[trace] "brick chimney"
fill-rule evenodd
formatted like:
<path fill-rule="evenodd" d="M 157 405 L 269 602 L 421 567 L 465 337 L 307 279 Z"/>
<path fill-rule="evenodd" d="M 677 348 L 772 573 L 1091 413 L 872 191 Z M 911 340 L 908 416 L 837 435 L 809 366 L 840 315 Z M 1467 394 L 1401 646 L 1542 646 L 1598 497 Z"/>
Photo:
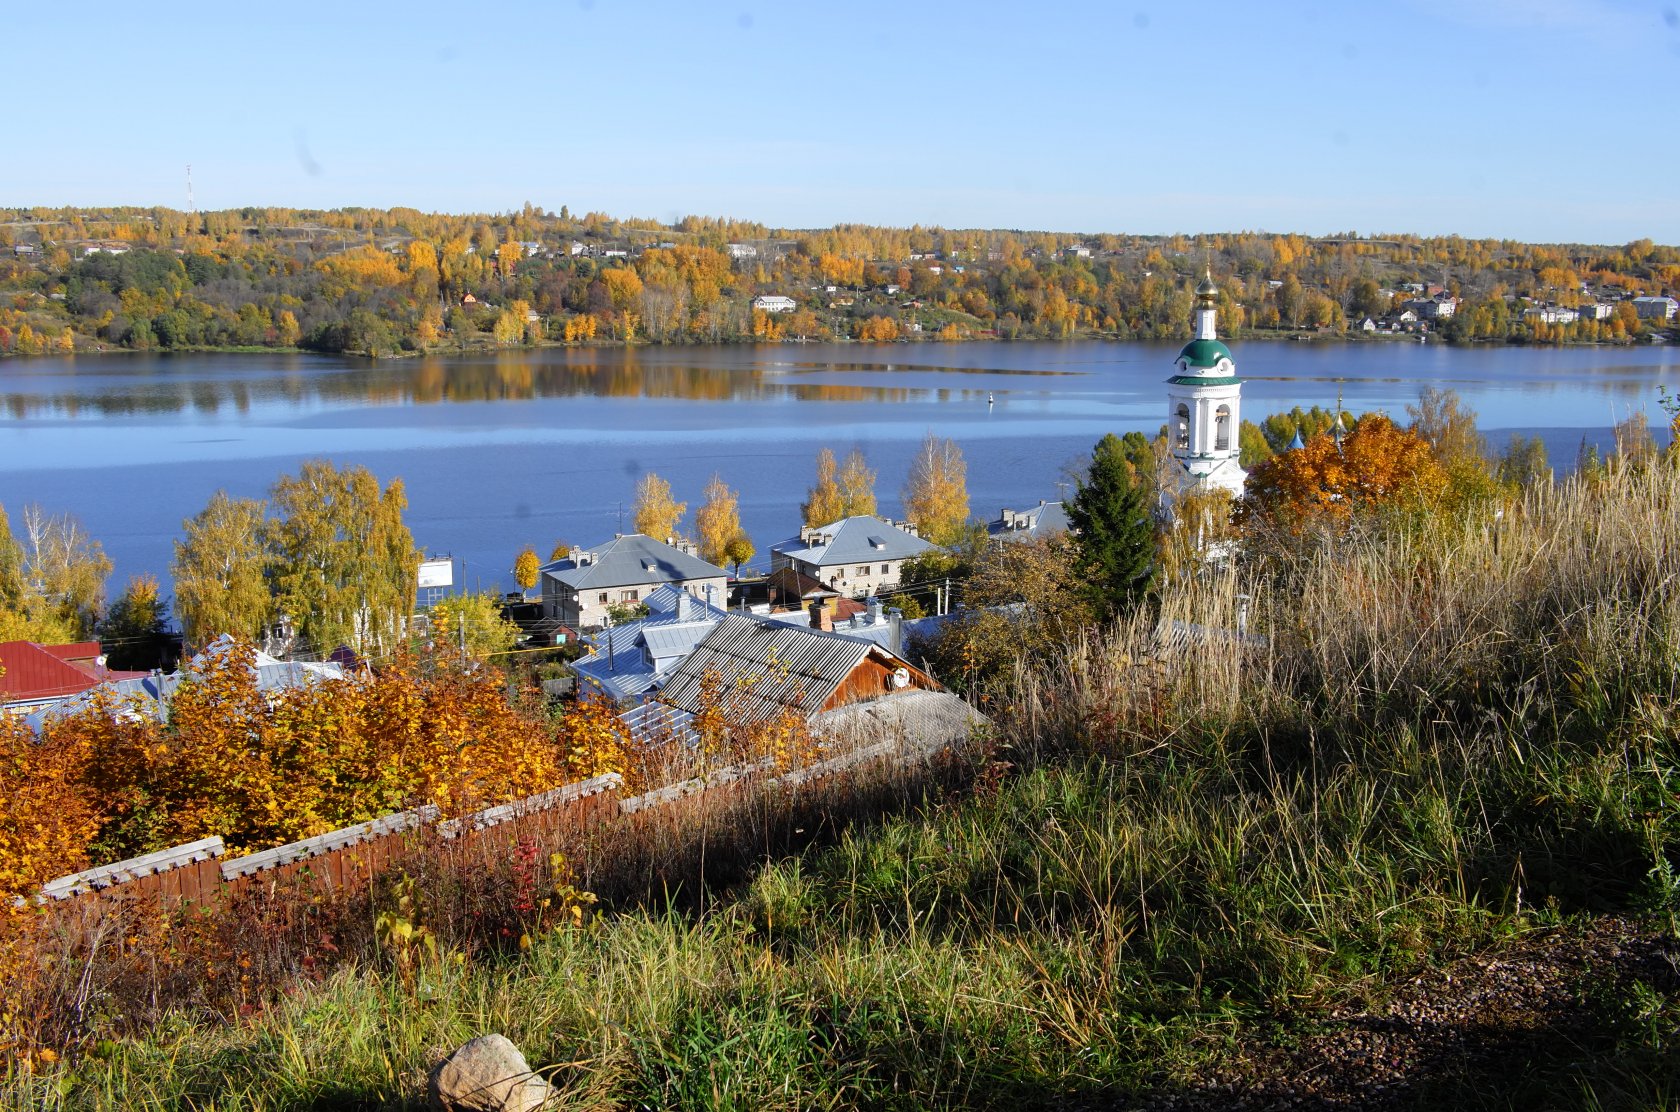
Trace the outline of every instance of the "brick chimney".
<path fill-rule="evenodd" d="M 828 600 L 822 599 L 815 599 L 809 604 L 810 620 L 810 627 L 823 631 L 832 631 L 832 613 L 828 605 Z"/>

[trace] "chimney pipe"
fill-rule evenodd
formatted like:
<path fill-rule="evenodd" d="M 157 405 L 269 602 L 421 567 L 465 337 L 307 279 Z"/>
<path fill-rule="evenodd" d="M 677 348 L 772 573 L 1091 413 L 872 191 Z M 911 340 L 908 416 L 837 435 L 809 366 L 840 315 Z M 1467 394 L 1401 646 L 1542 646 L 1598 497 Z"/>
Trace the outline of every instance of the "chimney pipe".
<path fill-rule="evenodd" d="M 891 630 L 888 640 L 888 646 L 890 651 L 899 656 L 903 656 L 902 609 L 896 608 L 889 608 L 885 611 Z"/>
<path fill-rule="evenodd" d="M 832 616 L 827 604 L 827 600 L 817 599 L 810 602 L 810 627 L 823 631 L 832 631 Z"/>

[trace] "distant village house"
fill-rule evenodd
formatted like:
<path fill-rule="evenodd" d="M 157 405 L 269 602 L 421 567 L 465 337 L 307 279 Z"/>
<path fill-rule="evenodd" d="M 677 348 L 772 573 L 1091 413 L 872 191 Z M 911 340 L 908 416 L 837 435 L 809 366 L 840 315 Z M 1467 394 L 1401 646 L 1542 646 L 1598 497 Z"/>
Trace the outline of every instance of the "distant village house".
<path fill-rule="evenodd" d="M 677 587 L 703 599 L 710 593 L 718 605 L 725 603 L 728 578 L 726 570 L 700 559 L 686 542 L 681 547 L 640 534 L 627 534 L 590 549 L 574 549 L 568 557 L 545 564 L 541 569 L 542 597 L 545 616 L 578 629 L 601 627 L 607 622 L 609 607 L 640 604 L 661 586 Z"/>

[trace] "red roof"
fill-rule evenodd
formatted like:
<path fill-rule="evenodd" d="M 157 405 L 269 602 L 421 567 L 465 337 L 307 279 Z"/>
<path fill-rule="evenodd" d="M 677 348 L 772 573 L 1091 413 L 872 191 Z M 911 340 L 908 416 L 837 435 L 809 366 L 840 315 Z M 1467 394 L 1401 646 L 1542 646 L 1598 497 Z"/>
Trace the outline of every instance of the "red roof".
<path fill-rule="evenodd" d="M 0 677 L 0 699 L 7 701 L 31 701 L 75 694 L 94 686 L 100 681 L 91 671 L 76 667 L 60 657 L 60 651 L 82 648 L 79 646 L 58 646 L 46 647 L 27 641 L 0 642 L 0 665 L 5 671 Z"/>
<path fill-rule="evenodd" d="M 97 661 L 102 654 L 102 645 L 96 641 L 56 645 L 43 645 L 26 641 L 0 642 L 0 702 L 32 702 L 77 694 L 105 681 L 144 677 L 147 672 L 113 670 L 98 665 Z"/>
<path fill-rule="evenodd" d="M 98 640 L 58 645 L 37 645 L 37 647 L 49 653 L 58 659 L 75 666 L 96 667 L 97 658 L 102 654 L 102 647 Z"/>

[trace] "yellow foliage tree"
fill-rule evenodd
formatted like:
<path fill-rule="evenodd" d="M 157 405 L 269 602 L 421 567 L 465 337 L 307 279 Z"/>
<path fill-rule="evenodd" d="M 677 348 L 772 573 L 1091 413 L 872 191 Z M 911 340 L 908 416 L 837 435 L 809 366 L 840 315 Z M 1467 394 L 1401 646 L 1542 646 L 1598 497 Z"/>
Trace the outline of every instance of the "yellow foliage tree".
<path fill-rule="evenodd" d="M 966 463 L 957 445 L 951 440 L 939 438 L 929 431 L 912 462 L 902 498 L 908 520 L 916 525 L 921 535 L 936 544 L 947 545 L 956 543 L 966 531 L 969 515 L 969 503 L 966 488 Z"/>
<path fill-rule="evenodd" d="M 498 315 L 493 327 L 493 337 L 498 344 L 507 346 L 520 343 L 524 335 L 523 323 L 511 310 L 503 310 Z"/>
<path fill-rule="evenodd" d="M 862 449 L 854 447 L 848 454 L 839 471 L 838 484 L 843 506 L 842 516 L 874 515 L 877 511 L 877 503 L 874 491 L 876 472 L 868 466 Z"/>
<path fill-rule="evenodd" d="M 293 347 L 297 345 L 301 335 L 299 323 L 294 313 L 289 310 L 283 310 L 279 317 L 277 327 L 277 337 L 280 345 L 286 347 Z"/>
<path fill-rule="evenodd" d="M 677 536 L 679 523 L 687 507 L 687 503 L 674 501 L 669 483 L 653 472 L 649 472 L 638 482 L 633 520 L 636 532 L 661 540 Z"/>
<path fill-rule="evenodd" d="M 625 791 L 638 791 L 644 786 L 646 777 L 639 775 L 641 764 L 631 759 L 633 747 L 617 708 L 610 699 L 588 696 L 580 699 L 564 716 L 558 725 L 556 743 L 569 779 L 580 779 L 615 773 L 625 777 Z"/>
<path fill-rule="evenodd" d="M 527 595 L 536 585 L 540 576 L 541 563 L 535 548 L 527 547 L 517 556 L 514 568 L 515 581 Z"/>
<path fill-rule="evenodd" d="M 70 734 L 38 740 L 21 718 L 0 716 L 0 916 L 12 910 L 12 898 L 26 895 L 44 882 L 88 866 L 88 848 L 99 828 L 102 816 L 94 794 L 84 790 L 83 781 L 91 750 L 92 738 Z"/>
<path fill-rule="evenodd" d="M 723 482 L 719 474 L 714 474 L 704 490 L 704 502 L 696 513 L 695 525 L 701 558 L 711 563 L 722 566 L 727 563 L 730 543 L 742 533 L 738 505 L 738 495 Z"/>
<path fill-rule="evenodd" d="M 893 342 L 901 336 L 898 324 L 889 317 L 875 316 L 867 319 L 858 326 L 858 339 L 862 341 L 877 342 Z"/>
<path fill-rule="evenodd" d="M 416 337 L 420 344 L 428 346 L 437 342 L 442 332 L 444 321 L 441 307 L 435 303 L 431 303 L 423 310 L 419 321 L 416 326 Z"/>
<path fill-rule="evenodd" d="M 430 617 L 433 643 L 438 651 L 445 654 L 458 653 L 475 660 L 506 652 L 514 647 L 523 634 L 518 626 L 502 617 L 496 597 L 485 594 L 467 594 L 444 599 L 432 607 Z"/>
<path fill-rule="evenodd" d="M 803 521 L 806 526 L 817 526 L 826 525 L 845 517 L 845 498 L 836 477 L 837 465 L 832 451 L 825 447 L 820 449 L 817 458 L 817 479 L 801 508 Z"/>
<path fill-rule="evenodd" d="M 643 285 L 642 281 L 635 271 L 627 267 L 614 267 L 601 272 L 600 279 L 605 287 L 614 308 L 620 311 L 626 311 L 639 308 Z"/>

